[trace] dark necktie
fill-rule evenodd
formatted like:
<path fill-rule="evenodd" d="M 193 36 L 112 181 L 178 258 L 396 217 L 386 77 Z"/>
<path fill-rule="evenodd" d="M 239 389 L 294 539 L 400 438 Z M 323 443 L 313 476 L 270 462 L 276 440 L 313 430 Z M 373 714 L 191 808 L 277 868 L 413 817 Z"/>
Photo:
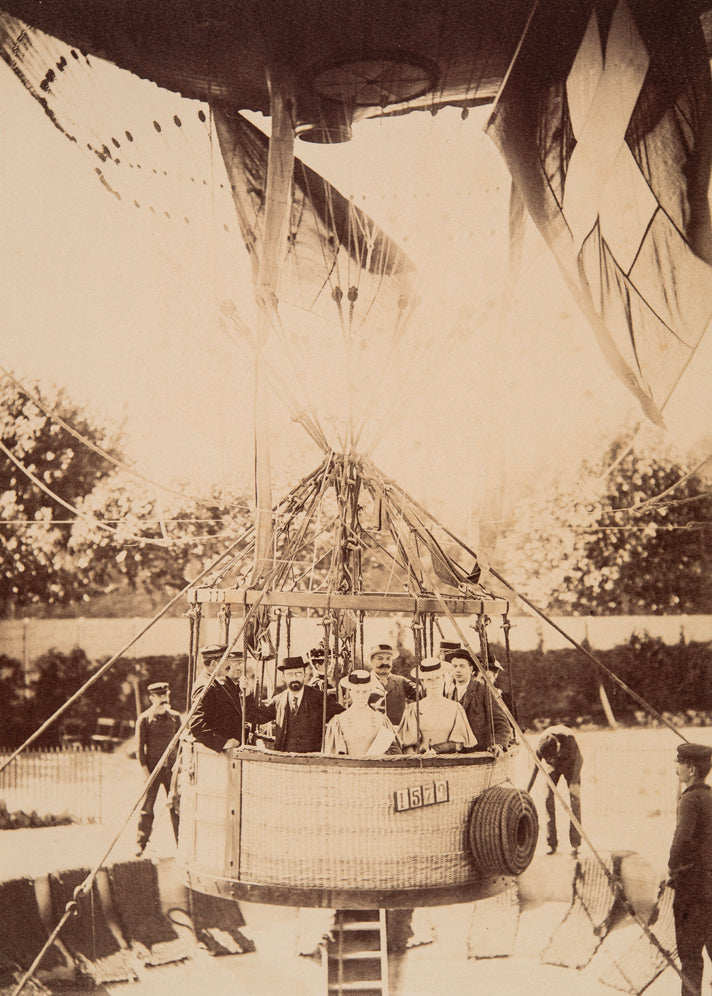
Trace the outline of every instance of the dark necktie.
<path fill-rule="evenodd" d="M 298 699 L 295 697 L 290 697 L 290 706 L 291 712 L 295 714 L 298 709 Z"/>

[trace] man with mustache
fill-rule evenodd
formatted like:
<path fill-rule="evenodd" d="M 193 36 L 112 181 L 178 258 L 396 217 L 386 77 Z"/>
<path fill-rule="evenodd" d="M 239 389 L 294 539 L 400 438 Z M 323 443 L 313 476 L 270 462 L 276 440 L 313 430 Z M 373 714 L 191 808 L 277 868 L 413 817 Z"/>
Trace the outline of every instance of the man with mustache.
<path fill-rule="evenodd" d="M 307 666 L 301 656 L 285 657 L 278 667 L 282 674 L 287 686 L 269 702 L 256 708 L 256 719 L 258 724 L 275 721 L 275 736 L 274 749 L 278 751 L 300 753 L 315 753 L 322 750 L 324 702 L 323 692 L 307 684 Z M 331 695 L 326 696 L 326 723 L 337 713 L 343 712 L 343 708 Z"/>

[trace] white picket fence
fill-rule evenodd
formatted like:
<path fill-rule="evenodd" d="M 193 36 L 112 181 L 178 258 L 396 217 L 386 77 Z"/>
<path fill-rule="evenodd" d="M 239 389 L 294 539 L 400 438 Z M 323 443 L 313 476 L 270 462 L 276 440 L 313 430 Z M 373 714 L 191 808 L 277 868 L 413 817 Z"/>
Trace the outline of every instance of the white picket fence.
<path fill-rule="evenodd" d="M 133 640 L 146 626 L 149 620 L 142 618 L 74 618 L 70 619 L 25 619 L 0 621 L 0 652 L 27 665 L 52 648 L 64 653 L 80 647 L 92 661 L 112 656 Z M 594 650 L 604 650 L 626 643 L 633 633 L 659 638 L 669 645 L 676 644 L 681 638 L 689 642 L 704 642 L 712 640 L 712 615 L 551 617 L 561 628 L 579 643 L 587 641 Z M 137 657 L 188 653 L 189 631 L 187 618 L 161 618 L 127 650 L 124 656 Z M 526 616 L 511 617 L 510 645 L 514 652 L 541 648 L 545 651 L 569 647 L 566 639 L 542 620 Z M 399 629 L 405 646 L 412 646 L 411 619 L 403 617 L 399 620 L 388 618 L 367 619 L 365 626 L 365 645 L 385 640 L 396 642 Z M 318 618 L 295 617 L 291 624 L 291 654 L 303 653 L 320 641 L 323 631 Z M 218 622 L 214 614 L 204 618 L 201 624 L 200 644 L 215 642 L 218 637 Z M 498 617 L 494 617 L 489 631 L 490 641 L 501 645 L 504 640 Z M 459 622 L 466 636 L 478 645 L 473 619 Z M 442 639 L 458 639 L 446 619 L 443 625 Z M 281 639 L 281 651 L 286 652 L 286 635 L 283 627 Z M 442 637 L 436 631 L 436 641 Z"/>

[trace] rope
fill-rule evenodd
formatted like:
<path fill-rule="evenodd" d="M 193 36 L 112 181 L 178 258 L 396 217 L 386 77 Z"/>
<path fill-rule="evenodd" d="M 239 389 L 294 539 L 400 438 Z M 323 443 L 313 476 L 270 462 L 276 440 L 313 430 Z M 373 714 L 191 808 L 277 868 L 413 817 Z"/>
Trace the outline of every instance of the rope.
<path fill-rule="evenodd" d="M 239 630 L 231 643 L 224 652 L 218 664 L 210 675 L 198 697 L 192 705 L 180 727 L 166 747 L 163 754 L 141 788 L 140 792 L 127 816 L 102 856 L 75 891 L 73 900 L 68 902 L 61 918 L 30 967 L 20 981 L 12 996 L 19 996 L 41 962 L 46 952 L 57 937 L 70 916 L 78 913 L 78 902 L 89 894 L 97 874 L 103 866 L 134 814 L 141 804 L 146 793 L 153 783 L 160 775 L 163 767 L 178 744 L 182 735 L 188 726 L 204 696 L 212 685 L 248 622 L 253 616 L 267 591 L 272 580 L 271 576 L 246 615 Z"/>
<path fill-rule="evenodd" d="M 242 541 L 243 537 L 239 537 L 225 552 L 220 555 L 192 581 L 188 582 L 184 588 L 179 592 L 134 635 L 122 648 L 103 665 L 45 721 L 38 728 L 31 736 L 5 760 L 0 767 L 0 774 L 27 748 L 36 740 L 72 705 L 120 658 L 191 588 L 196 586 L 208 573 Z"/>
<path fill-rule="evenodd" d="M 474 863 L 482 874 L 496 874 L 521 875 L 530 864 L 537 842 L 539 825 L 537 811 L 533 801 L 529 795 L 503 785 L 498 785 L 490 788 L 477 797 L 472 809 L 469 825 L 469 838 Z"/>

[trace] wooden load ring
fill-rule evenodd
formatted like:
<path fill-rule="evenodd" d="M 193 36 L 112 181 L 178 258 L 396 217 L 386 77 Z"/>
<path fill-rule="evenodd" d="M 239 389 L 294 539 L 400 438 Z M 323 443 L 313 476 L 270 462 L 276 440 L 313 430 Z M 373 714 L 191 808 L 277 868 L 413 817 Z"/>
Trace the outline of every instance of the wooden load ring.
<path fill-rule="evenodd" d="M 531 862 L 538 839 L 538 816 L 533 800 L 527 792 L 502 785 L 498 785 L 490 788 L 477 797 L 473 804 L 469 820 L 469 834 L 470 846 L 475 865 L 482 872 L 516 875 L 521 874 Z"/>

